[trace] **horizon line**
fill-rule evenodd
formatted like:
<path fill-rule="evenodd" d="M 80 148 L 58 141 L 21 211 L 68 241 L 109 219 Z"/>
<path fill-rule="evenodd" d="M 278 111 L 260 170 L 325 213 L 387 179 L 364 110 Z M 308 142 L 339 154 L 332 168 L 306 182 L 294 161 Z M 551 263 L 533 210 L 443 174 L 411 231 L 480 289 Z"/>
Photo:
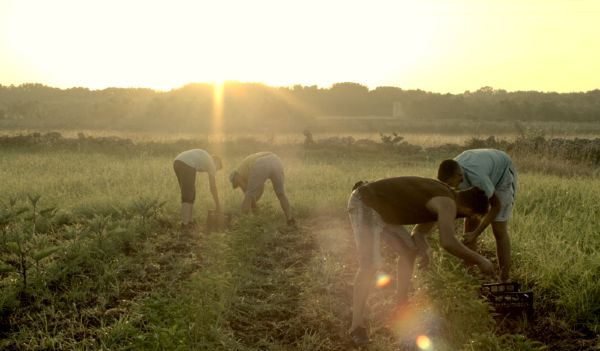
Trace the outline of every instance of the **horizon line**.
<path fill-rule="evenodd" d="M 191 82 L 175 87 L 167 89 L 161 88 L 155 88 L 147 86 L 107 86 L 102 88 L 98 87 L 79 86 L 61 87 L 38 82 L 26 82 L 18 84 L 13 83 L 6 85 L 0 82 L 0 87 L 20 87 L 30 85 L 38 85 L 54 89 L 64 90 L 79 89 L 86 89 L 92 91 L 100 91 L 114 89 L 142 89 L 151 90 L 158 93 L 167 93 L 181 89 L 191 85 L 209 85 L 234 83 L 242 85 L 263 85 L 272 88 L 286 88 L 291 89 L 296 86 L 307 87 L 316 87 L 319 89 L 328 90 L 339 84 L 355 84 L 365 87 L 369 92 L 374 91 L 380 88 L 392 88 L 399 89 L 403 91 L 421 91 L 426 93 L 430 93 L 444 95 L 463 95 L 469 93 L 474 93 L 486 90 L 493 92 L 511 93 L 528 92 L 535 92 L 545 94 L 583 94 L 598 91 L 600 87 L 591 90 L 569 91 L 560 92 L 556 91 L 528 89 L 510 91 L 502 88 L 498 88 L 488 85 L 483 86 L 473 90 L 466 90 L 460 93 L 432 91 L 419 88 L 404 88 L 399 86 L 389 85 L 380 85 L 372 88 L 363 83 L 350 81 L 340 81 L 327 86 L 316 84 L 304 85 L 306 84 L 296 83 L 288 85 L 271 85 L 267 83 L 254 81 L 243 81 L 231 79 L 222 81 Z"/>

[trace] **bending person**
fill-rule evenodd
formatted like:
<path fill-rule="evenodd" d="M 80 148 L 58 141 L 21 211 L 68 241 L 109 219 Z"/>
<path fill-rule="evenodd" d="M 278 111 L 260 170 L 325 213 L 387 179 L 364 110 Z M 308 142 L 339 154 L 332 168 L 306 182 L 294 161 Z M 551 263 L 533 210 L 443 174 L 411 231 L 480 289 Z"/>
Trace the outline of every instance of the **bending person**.
<path fill-rule="evenodd" d="M 475 188 L 457 192 L 445 184 L 433 179 L 417 177 L 397 177 L 370 182 L 360 182 L 355 185 L 348 202 L 348 210 L 358 253 L 359 267 L 355 277 L 353 292 L 351 337 L 355 344 L 361 345 L 367 343 L 369 339 L 365 326 L 365 318 L 366 302 L 381 260 L 380 253 L 380 239 L 385 239 L 398 254 L 397 302 L 400 306 L 407 301 L 409 287 L 416 255 L 427 255 L 428 247 L 424 238 L 416 234 L 412 237 L 403 225 L 425 223 L 428 228 L 438 224 L 441 246 L 451 254 L 471 263 L 477 264 L 484 274 L 493 274 L 493 265 L 489 260 L 468 248 L 455 238 L 454 221 L 458 216 L 468 216 L 487 213 L 488 207 L 487 198 L 482 190 Z M 420 234 L 428 231 L 417 232 Z"/>
<path fill-rule="evenodd" d="M 295 221 L 292 216 L 289 201 L 285 193 L 283 164 L 278 156 L 271 152 L 259 152 L 250 155 L 245 158 L 235 170 L 231 172 L 229 178 L 233 188 L 235 189 L 239 187 L 244 193 L 244 198 L 241 205 L 241 212 L 244 214 L 257 210 L 257 203 L 264 191 L 264 185 L 267 180 L 271 180 L 274 191 L 278 199 L 287 221 L 287 225 L 294 225 Z"/>
<path fill-rule="evenodd" d="M 493 234 L 495 238 L 497 254 L 499 264 L 501 281 L 506 282 L 510 280 L 511 255 L 511 246 L 508 231 L 508 222 L 512 215 L 512 210 L 518 186 L 517 172 L 511 159 L 505 152 L 493 149 L 472 149 L 463 152 L 453 159 L 441 161 L 438 171 L 438 179 L 454 188 L 463 189 L 472 186 L 476 186 L 484 190 L 491 204 L 491 208 L 488 214 L 482 219 L 474 217 L 467 217 L 465 221 L 465 232 L 464 243 L 475 250 L 478 236 L 491 224 Z"/>
<path fill-rule="evenodd" d="M 222 163 L 219 157 L 212 155 L 201 149 L 192 149 L 180 153 L 175 159 L 173 165 L 178 181 L 181 192 L 181 210 L 182 224 L 184 227 L 192 223 L 193 211 L 193 206 L 195 199 L 196 191 L 195 186 L 196 172 L 206 172 L 208 176 L 209 185 L 217 213 L 221 211 L 215 176 L 216 176 L 216 171 L 222 169 Z"/>

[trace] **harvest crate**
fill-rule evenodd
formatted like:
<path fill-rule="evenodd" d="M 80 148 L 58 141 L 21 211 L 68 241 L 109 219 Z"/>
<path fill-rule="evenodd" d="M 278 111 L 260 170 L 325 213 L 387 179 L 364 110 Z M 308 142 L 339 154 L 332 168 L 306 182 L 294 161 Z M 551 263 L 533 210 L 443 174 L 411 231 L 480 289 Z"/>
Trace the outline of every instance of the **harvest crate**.
<path fill-rule="evenodd" d="M 517 282 L 511 282 L 507 283 L 502 283 L 482 284 L 480 291 L 484 295 L 504 292 L 516 292 L 520 291 L 520 284 Z"/>
<path fill-rule="evenodd" d="M 231 218 L 232 220 L 231 214 L 227 213 L 219 213 L 213 210 L 208 210 L 207 218 L 206 223 L 206 233 L 217 232 L 221 232 L 229 228 L 231 224 Z"/>
<path fill-rule="evenodd" d="M 520 284 L 515 282 L 505 283 L 483 284 L 480 289 L 481 295 L 493 306 L 496 313 L 502 317 L 521 317 L 526 316 L 528 320 L 532 320 L 534 311 L 533 306 L 533 293 L 530 291 L 520 291 Z"/>

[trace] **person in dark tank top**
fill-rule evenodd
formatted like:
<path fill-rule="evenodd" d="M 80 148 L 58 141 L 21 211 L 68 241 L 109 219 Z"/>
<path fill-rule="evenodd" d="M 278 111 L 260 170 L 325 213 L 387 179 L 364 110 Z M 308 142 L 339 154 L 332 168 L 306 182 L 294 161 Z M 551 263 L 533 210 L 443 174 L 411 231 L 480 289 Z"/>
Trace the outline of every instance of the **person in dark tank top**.
<path fill-rule="evenodd" d="M 349 333 L 354 343 L 360 345 L 368 344 L 369 339 L 365 324 L 365 313 L 367 299 L 381 261 L 380 248 L 380 239 L 384 240 L 398 253 L 398 263 L 397 302 L 399 306 L 407 302 L 409 287 L 415 260 L 418 254 L 427 260 L 430 251 L 424 237 L 435 224 L 439 227 L 440 243 L 443 248 L 453 255 L 478 266 L 484 274 L 494 275 L 493 265 L 488 259 L 471 250 L 455 238 L 454 221 L 457 217 L 484 215 L 489 207 L 488 199 L 482 190 L 475 187 L 461 191 L 457 191 L 435 179 L 412 176 L 405 176 L 378 180 L 373 182 L 360 182 L 356 183 L 348 201 L 348 210 L 357 249 L 359 265 L 355 278 L 353 291 L 352 322 Z M 403 226 L 416 223 L 412 235 Z"/>

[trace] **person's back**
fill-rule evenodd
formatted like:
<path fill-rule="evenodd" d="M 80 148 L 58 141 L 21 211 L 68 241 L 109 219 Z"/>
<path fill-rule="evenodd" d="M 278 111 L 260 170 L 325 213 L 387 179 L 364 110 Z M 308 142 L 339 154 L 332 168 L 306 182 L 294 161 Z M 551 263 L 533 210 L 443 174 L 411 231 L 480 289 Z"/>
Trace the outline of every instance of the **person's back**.
<path fill-rule="evenodd" d="M 193 168 L 197 171 L 204 172 L 214 175 L 216 171 L 216 166 L 211 155 L 204 150 L 200 149 L 191 149 L 182 152 L 176 156 L 175 160 L 181 161 Z"/>
<path fill-rule="evenodd" d="M 259 152 L 249 155 L 243 159 L 236 169 L 236 171 L 243 179 L 247 181 L 251 171 L 251 169 L 255 162 L 262 157 L 274 155 L 272 152 L 266 151 L 262 151 L 264 152 Z"/>
<path fill-rule="evenodd" d="M 485 191 L 490 198 L 494 189 L 505 181 L 509 170 L 512 165 L 512 161 L 508 154 L 502 151 L 493 149 L 471 149 L 463 152 L 453 159 L 458 162 L 464 173 L 464 180 L 459 186 L 460 190 L 472 186 L 477 186 Z"/>
<path fill-rule="evenodd" d="M 439 196 L 445 196 L 454 199 L 454 193 L 452 189 L 445 184 L 436 180 L 432 179 L 413 176 L 389 178 L 363 184 L 358 189 L 359 193 L 364 203 L 375 210 L 382 218 L 386 223 L 395 224 L 414 224 L 419 223 L 432 222 L 437 220 L 437 215 L 426 208 L 426 203 L 434 197 Z"/>

